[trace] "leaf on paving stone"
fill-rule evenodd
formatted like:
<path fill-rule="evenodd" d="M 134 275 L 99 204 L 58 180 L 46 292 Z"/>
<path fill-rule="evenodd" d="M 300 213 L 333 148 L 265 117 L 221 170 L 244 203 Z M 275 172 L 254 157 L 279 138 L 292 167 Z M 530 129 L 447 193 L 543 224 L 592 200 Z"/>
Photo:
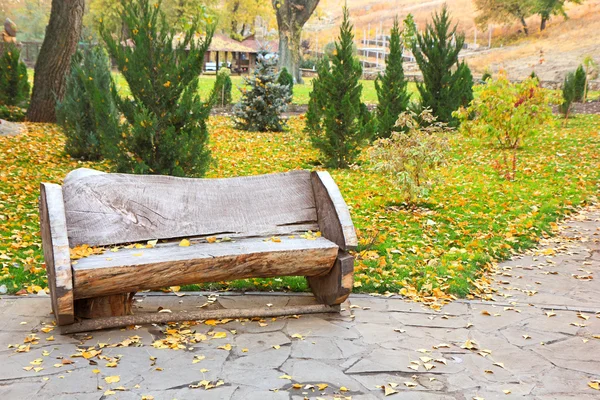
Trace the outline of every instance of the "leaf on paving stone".
<path fill-rule="evenodd" d="M 228 344 L 221 346 L 218 347 L 218 349 L 222 349 L 228 351 L 230 351 L 232 348 L 231 344 L 228 343 Z"/>
<path fill-rule="evenodd" d="M 247 348 L 242 348 L 242 350 L 240 350 L 244 353 L 246 353 L 250 350 Z"/>
<path fill-rule="evenodd" d="M 497 366 L 504 369 L 505 368 L 503 363 L 499 362 L 495 362 L 493 365 Z"/>
<path fill-rule="evenodd" d="M 428 372 L 430 370 L 436 367 L 435 366 L 434 364 L 426 363 L 423 365 Z"/>
<path fill-rule="evenodd" d="M 162 309 L 157 312 L 159 313 L 171 313 L 173 312 L 169 309 Z"/>
<path fill-rule="evenodd" d="M 209 370 L 205 368 L 203 368 L 199 371 L 202 373 L 209 372 Z"/>
<path fill-rule="evenodd" d="M 104 392 L 104 396 L 110 396 L 116 394 L 116 392 L 112 390 L 107 390 Z"/>
<path fill-rule="evenodd" d="M 548 316 L 546 317 L 551 317 L 556 316 L 556 313 L 555 313 L 551 311 L 547 311 L 545 314 Z"/>
<path fill-rule="evenodd" d="M 190 241 L 188 239 L 184 239 L 180 241 L 179 246 L 182 247 L 189 247 L 190 245 Z"/>
<path fill-rule="evenodd" d="M 424 353 L 430 353 L 431 351 L 426 349 L 422 349 L 424 348 L 416 350 L 417 352 Z"/>
<path fill-rule="evenodd" d="M 446 365 L 447 365 L 447 360 L 444 358 L 439 358 L 434 360 L 435 362 L 440 363 Z"/>
<path fill-rule="evenodd" d="M 384 390 L 384 396 L 388 396 L 392 395 L 396 393 L 398 393 L 398 391 L 397 391 L 392 388 L 388 386 L 382 386 L 382 387 Z"/>
<path fill-rule="evenodd" d="M 412 388 L 417 386 L 416 383 L 412 382 L 404 382 L 404 385 L 407 387 Z"/>
<path fill-rule="evenodd" d="M 424 356 L 420 357 L 419 357 L 422 362 L 427 363 L 431 361 L 432 359 L 432 358 Z"/>
<path fill-rule="evenodd" d="M 273 345 L 272 347 L 276 350 L 280 349 L 281 346 L 279 345 Z"/>
<path fill-rule="evenodd" d="M 45 368 L 42 367 L 37 367 L 33 369 L 35 372 L 39 372 Z"/>
<path fill-rule="evenodd" d="M 292 380 L 292 377 L 289 375 L 285 374 L 281 376 L 280 375 L 279 379 L 285 379 Z"/>
<path fill-rule="evenodd" d="M 23 367 L 21 368 L 27 371 L 31 371 L 33 368 L 33 366 L 25 366 L 27 367 Z"/>
<path fill-rule="evenodd" d="M 258 324 L 260 327 L 264 327 L 268 326 L 268 324 L 263 322 L 259 322 Z"/>
<path fill-rule="evenodd" d="M 58 364 L 54 364 L 54 366 L 55 368 L 59 368 L 63 366 L 63 364 L 57 363 Z"/>
<path fill-rule="evenodd" d="M 393 387 L 391 388 L 396 388 L 399 384 L 392 382 L 388 382 L 389 386 Z"/>
<path fill-rule="evenodd" d="M 225 332 L 217 332 L 213 335 L 213 339 L 222 339 L 227 337 L 227 333 Z"/>
<path fill-rule="evenodd" d="M 521 336 L 525 339 L 531 339 L 531 336 L 530 336 L 526 334 L 525 334 Z"/>
<path fill-rule="evenodd" d="M 587 320 L 591 317 L 581 314 L 583 313 L 578 313 L 577 316 L 578 317 L 585 320 Z"/>
<path fill-rule="evenodd" d="M 485 373 L 490 374 L 492 374 L 495 373 L 491 370 L 484 370 Z"/>
<path fill-rule="evenodd" d="M 111 383 L 116 383 L 120 381 L 120 376 L 108 376 L 104 378 L 105 382 L 110 384 Z"/>
<path fill-rule="evenodd" d="M 350 309 L 357 309 L 362 307 L 358 305 L 350 305 Z"/>
<path fill-rule="evenodd" d="M 593 389 L 598 390 L 600 391 L 600 381 L 596 381 L 598 380 L 594 381 L 588 382 L 588 386 Z"/>
<path fill-rule="evenodd" d="M 345 392 L 349 391 L 349 389 L 343 386 L 341 387 L 340 387 L 339 391 L 341 392 Z"/>
<path fill-rule="evenodd" d="M 434 349 L 444 348 L 448 348 L 452 347 L 448 344 L 446 343 L 442 343 L 436 346 L 433 346 Z"/>
<path fill-rule="evenodd" d="M 295 334 L 294 334 L 290 337 L 295 338 L 302 340 L 304 340 L 304 337 L 301 335 L 297 333 Z"/>
<path fill-rule="evenodd" d="M 481 310 L 481 314 L 487 316 L 491 316 L 491 315 L 487 310 L 483 310 L 482 312 Z"/>
<path fill-rule="evenodd" d="M 503 391 L 503 393 L 508 394 L 512 393 L 511 392 L 511 390 L 506 389 L 501 391 Z"/>
<path fill-rule="evenodd" d="M 296 383 L 292 385 L 292 388 L 297 389 L 301 389 L 302 387 L 302 385 L 298 383 Z"/>
<path fill-rule="evenodd" d="M 397 329 L 399 328 L 393 330 L 395 331 L 393 332 L 404 333 L 407 331 L 403 329 Z"/>
<path fill-rule="evenodd" d="M 154 396 L 150 395 L 143 395 L 141 399 L 142 400 L 154 400 Z"/>
<path fill-rule="evenodd" d="M 328 387 L 328 384 L 322 383 L 316 385 L 319 391 L 323 391 L 324 390 Z"/>
<path fill-rule="evenodd" d="M 478 347 L 477 343 L 473 340 L 468 340 L 460 347 L 462 348 L 470 350 L 477 350 L 478 348 Z"/>
<path fill-rule="evenodd" d="M 114 368 L 118 366 L 118 363 L 116 362 L 109 362 L 104 366 L 110 368 Z"/>
<path fill-rule="evenodd" d="M 407 368 L 417 371 L 418 371 L 419 367 L 418 365 L 409 365 Z"/>
<path fill-rule="evenodd" d="M 92 372 L 94 374 L 99 374 L 101 371 L 98 369 L 93 369 Z"/>

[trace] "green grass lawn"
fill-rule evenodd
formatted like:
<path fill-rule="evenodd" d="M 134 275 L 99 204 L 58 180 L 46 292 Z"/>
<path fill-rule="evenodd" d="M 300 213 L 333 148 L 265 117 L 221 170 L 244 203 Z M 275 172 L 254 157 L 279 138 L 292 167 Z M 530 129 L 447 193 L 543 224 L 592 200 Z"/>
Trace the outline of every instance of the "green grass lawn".
<path fill-rule="evenodd" d="M 558 119 L 535 139 L 529 140 L 519 152 L 518 173 L 515 181 L 509 182 L 500 177 L 494 166 L 498 156 L 495 149 L 481 140 L 455 133 L 451 139 L 450 163 L 440 171 L 441 182 L 417 208 L 404 208 L 387 178 L 369 171 L 369 163 L 363 159 L 358 169 L 330 170 L 350 207 L 359 238 L 356 266 L 356 292 L 387 292 L 440 296 L 443 292 L 463 296 L 472 293 L 474 280 L 485 283 L 485 272 L 494 262 L 533 246 L 541 236 L 552 234 L 556 221 L 597 196 L 600 179 L 600 116 L 575 116 L 564 129 Z M 80 163 L 63 154 L 64 137 L 55 125 L 28 123 L 28 132 L 16 137 L 0 137 L 0 221 L 2 225 L 0 248 L 0 285 L 4 284 L 13 293 L 24 288 L 32 292 L 46 286 L 38 223 L 37 201 L 40 181 L 60 183 L 66 173 L 75 168 L 84 166 L 110 170 L 108 163 Z M 220 177 L 268 173 L 300 168 L 318 168 L 318 157 L 303 130 L 303 116 L 291 118 L 288 131 L 280 133 L 254 133 L 234 130 L 230 118 L 218 116 L 209 121 L 212 148 L 215 162 L 207 176 Z M 305 280 L 299 276 L 265 280 L 257 279 L 201 286 L 212 289 L 306 290 Z"/>

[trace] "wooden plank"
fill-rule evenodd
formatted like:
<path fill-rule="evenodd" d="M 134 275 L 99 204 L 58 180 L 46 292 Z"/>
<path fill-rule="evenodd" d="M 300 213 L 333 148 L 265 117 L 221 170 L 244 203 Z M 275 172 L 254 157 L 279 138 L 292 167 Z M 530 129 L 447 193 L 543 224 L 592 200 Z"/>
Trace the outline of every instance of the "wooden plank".
<path fill-rule="evenodd" d="M 75 313 L 77 317 L 84 318 L 94 318 L 131 315 L 132 313 L 132 305 L 134 293 L 125 293 L 116 295 L 104 296 L 75 300 Z"/>
<path fill-rule="evenodd" d="M 307 277 L 308 282 L 311 289 L 317 300 L 323 304 L 328 305 L 342 304 L 352 292 L 353 284 L 354 258 L 346 252 L 340 251 L 335 263 L 333 267 L 326 275 L 320 276 Z"/>
<path fill-rule="evenodd" d="M 64 180 L 63 191 L 70 246 L 88 244 L 94 246 L 159 239 L 219 235 L 265 236 L 277 231 L 282 234 L 296 232 L 299 227 L 316 226 L 317 216 L 309 171 L 295 171 L 279 174 L 221 179 L 194 179 L 152 175 L 100 174 L 90 175 L 74 171 Z"/>
<path fill-rule="evenodd" d="M 74 321 L 73 286 L 67 230 L 61 186 L 42 182 L 40 190 L 40 224 L 44 256 L 53 310 L 58 325 L 70 324 Z"/>
<path fill-rule="evenodd" d="M 179 312 L 175 313 L 152 313 L 146 314 L 85 320 L 68 326 L 61 327 L 61 334 L 65 335 L 96 330 L 131 326 L 133 325 L 156 324 L 183 321 L 191 321 L 215 319 L 236 318 L 252 318 L 257 317 L 261 318 L 305 314 L 329 313 L 340 312 L 340 306 L 312 305 L 305 305 L 303 306 L 293 306 L 278 308 L 242 309 L 226 309 L 207 311 Z"/>
<path fill-rule="evenodd" d="M 356 249 L 358 242 L 353 223 L 347 206 L 337 186 L 328 172 L 324 171 L 312 172 L 312 182 L 317 210 L 319 228 L 323 236 L 334 242 L 344 251 Z"/>
<path fill-rule="evenodd" d="M 188 247 L 180 247 L 177 243 L 159 244 L 153 249 L 122 249 L 117 252 L 110 252 L 81 259 L 73 265 L 74 295 L 76 299 L 94 297 L 159 288 L 167 286 L 214 282 L 248 278 L 262 278 L 280 276 L 311 276 L 326 274 L 333 265 L 338 253 L 338 245 L 322 237 L 315 240 L 281 237 L 281 242 L 265 241 L 261 238 L 250 238 L 231 242 L 194 244 Z"/>

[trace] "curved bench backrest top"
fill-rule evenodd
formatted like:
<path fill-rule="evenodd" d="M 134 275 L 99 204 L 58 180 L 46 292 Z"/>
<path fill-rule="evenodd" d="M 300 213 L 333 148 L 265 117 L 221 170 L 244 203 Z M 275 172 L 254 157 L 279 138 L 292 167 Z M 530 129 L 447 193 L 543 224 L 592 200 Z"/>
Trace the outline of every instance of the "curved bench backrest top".
<path fill-rule="evenodd" d="M 80 169 L 72 172 L 65 178 L 63 193 L 69 243 L 72 247 L 84 244 L 99 246 L 150 240 L 222 235 L 230 237 L 283 235 L 310 230 L 319 230 L 310 172 L 301 170 L 277 174 L 219 179 L 197 179 L 152 175 L 107 174 L 92 170 Z"/>

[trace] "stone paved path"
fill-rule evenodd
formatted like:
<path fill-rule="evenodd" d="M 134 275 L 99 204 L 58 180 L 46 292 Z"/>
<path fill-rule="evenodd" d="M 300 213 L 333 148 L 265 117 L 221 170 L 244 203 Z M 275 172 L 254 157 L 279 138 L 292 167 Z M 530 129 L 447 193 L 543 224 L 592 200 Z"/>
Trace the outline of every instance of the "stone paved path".
<path fill-rule="evenodd" d="M 214 326 L 204 324 L 172 330 L 166 338 L 160 327 L 143 327 L 136 330 L 116 330 L 66 337 L 44 328 L 51 321 L 48 298 L 34 297 L 24 298 L 4 297 L 0 302 L 0 399 L 149 399 L 315 399 L 350 398 L 354 400 L 384 398 L 384 385 L 390 398 L 435 400 L 452 399 L 600 399 L 600 392 L 587 385 L 600 378 L 600 209 L 593 208 L 567 221 L 559 237 L 547 241 L 536 251 L 501 264 L 496 277 L 495 301 L 457 301 L 436 312 L 417 304 L 398 299 L 354 295 L 344 306 L 345 310 L 339 315 L 322 315 L 259 321 L 234 321 Z M 312 303 L 312 297 L 303 295 L 220 295 L 211 307 L 240 307 Z M 194 308 L 216 298 L 190 294 L 181 296 L 144 293 L 140 295 L 136 304 L 140 311 L 155 311 L 159 306 L 174 310 Z M 180 346 L 179 350 L 154 348 L 154 344 Z M 119 382 L 107 383 L 106 377 L 119 377 Z"/>

